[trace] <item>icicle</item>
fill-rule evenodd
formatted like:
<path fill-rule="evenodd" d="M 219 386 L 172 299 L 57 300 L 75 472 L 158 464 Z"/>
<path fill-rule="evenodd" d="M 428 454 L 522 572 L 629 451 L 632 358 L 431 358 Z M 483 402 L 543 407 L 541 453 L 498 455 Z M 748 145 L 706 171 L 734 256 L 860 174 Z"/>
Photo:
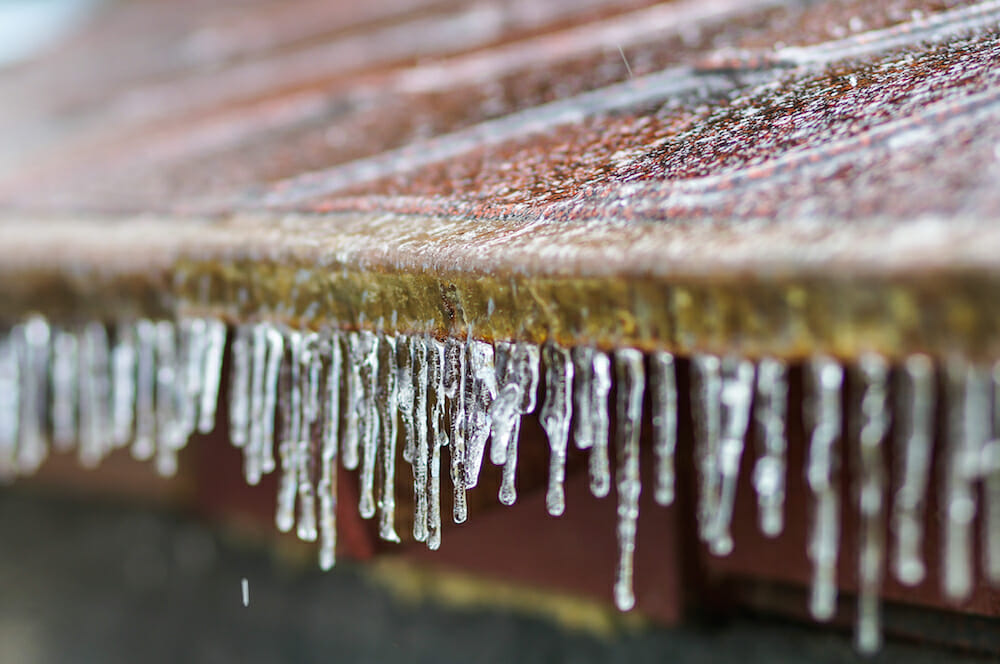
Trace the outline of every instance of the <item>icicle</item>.
<path fill-rule="evenodd" d="M 697 517 L 700 537 L 704 542 L 710 539 L 710 532 L 718 507 L 719 483 L 718 460 L 721 408 L 721 383 L 719 358 L 707 355 L 695 355 L 692 359 L 692 403 L 695 428 L 695 453 L 699 482 Z"/>
<path fill-rule="evenodd" d="M 633 562 L 641 485 L 639 462 L 639 437 L 645 381 L 642 352 L 632 349 L 622 349 L 615 352 L 617 383 L 617 413 L 616 432 L 617 454 L 616 482 L 618 497 L 618 519 L 617 534 L 619 550 L 619 559 L 615 577 L 614 594 L 617 607 L 623 611 L 631 610 L 635 603 L 633 588 Z"/>
<path fill-rule="evenodd" d="M 300 331 L 288 331 L 286 344 L 289 349 L 289 374 L 290 378 L 287 409 L 288 416 L 285 420 L 285 425 L 278 449 L 280 461 L 280 471 L 275 522 L 280 532 L 289 532 L 295 524 L 295 507 L 299 476 L 300 442 L 302 438 L 302 410 L 303 336 Z"/>
<path fill-rule="evenodd" d="M 414 488 L 414 520 L 413 533 L 415 541 L 426 542 L 428 537 L 428 467 L 430 451 L 428 433 L 428 395 L 430 372 L 427 340 L 420 337 L 409 337 L 409 353 L 411 373 L 411 384 L 413 388 L 413 402 L 412 411 L 414 416 L 413 429 L 416 438 L 413 462 Z"/>
<path fill-rule="evenodd" d="M 554 516 L 562 515 L 565 509 L 564 480 L 570 420 L 572 411 L 571 395 L 573 376 L 573 367 L 569 351 L 548 343 L 543 348 L 543 354 L 546 366 L 546 385 L 545 398 L 540 414 L 541 424 L 547 435 L 550 447 L 550 457 L 549 480 L 546 498 L 546 506 L 549 513 Z"/>
<path fill-rule="evenodd" d="M 364 404 L 364 389 L 361 375 L 362 367 L 366 357 L 360 332 L 352 331 L 347 334 L 347 378 L 345 384 L 345 427 L 342 439 L 342 461 L 345 468 L 349 470 L 354 470 L 358 468 L 360 461 L 360 449 L 362 418 L 361 414 Z"/>
<path fill-rule="evenodd" d="M 44 432 L 49 366 L 51 331 L 47 322 L 43 317 L 35 315 L 29 318 L 19 327 L 21 331 L 21 343 L 20 348 L 22 352 L 20 402 L 21 407 L 19 447 L 17 457 L 18 472 L 25 474 L 34 473 L 42 464 L 48 453 L 46 437 Z M 107 369 L 105 344 L 105 361 L 104 368 Z"/>
<path fill-rule="evenodd" d="M 994 397 L 993 406 L 993 437 L 983 448 L 980 465 L 983 475 L 984 502 L 983 506 L 982 535 L 983 565 L 986 578 L 994 586 L 1000 585 L 1000 440 L 996 439 L 1000 431 L 1000 363 L 993 365 L 992 380 Z"/>
<path fill-rule="evenodd" d="M 714 555 L 727 555 L 732 551 L 733 543 L 730 530 L 739 472 L 753 396 L 754 368 L 750 361 L 727 356 L 722 362 L 720 399 L 722 428 L 718 451 L 719 458 L 715 465 L 719 476 L 718 484 L 719 494 L 715 500 L 716 510 L 710 530 L 709 546 Z"/>
<path fill-rule="evenodd" d="M 860 523 L 858 566 L 858 603 L 855 642 L 859 652 L 871 654 L 877 651 L 882 643 L 879 595 L 883 573 L 884 551 L 884 522 L 886 479 L 883 455 L 883 442 L 889 427 L 889 413 L 887 399 L 888 366 L 885 360 L 878 355 L 866 354 L 859 359 L 858 371 L 861 382 L 860 425 L 858 436 L 857 456 L 859 469 L 858 500 Z"/>
<path fill-rule="evenodd" d="M 60 451 L 68 451 L 78 440 L 77 415 L 79 373 L 78 339 L 75 333 L 64 330 L 58 330 L 53 333 L 51 372 L 51 420 L 53 446 Z"/>
<path fill-rule="evenodd" d="M 658 504 L 665 506 L 673 504 L 675 493 L 675 453 L 677 438 L 677 394 L 674 357 L 670 352 L 653 352 L 651 359 L 651 371 L 652 403 L 653 413 L 652 417 L 654 448 L 656 459 L 656 472 L 655 499 Z"/>
<path fill-rule="evenodd" d="M 804 401 L 804 420 L 810 435 L 806 476 L 815 501 L 815 513 L 807 552 L 814 568 L 810 602 L 810 610 L 814 618 L 825 621 L 833 617 L 836 606 L 836 569 L 839 544 L 839 474 L 840 459 L 836 445 L 841 435 L 841 388 L 843 380 L 843 369 L 831 358 L 815 357 L 806 365 L 806 397 Z"/>
<path fill-rule="evenodd" d="M 202 390 L 197 429 L 199 433 L 207 434 L 214 428 L 221 376 L 226 337 L 226 326 L 224 322 L 217 320 L 206 320 L 206 335 L 207 339 L 201 378 Z"/>
<path fill-rule="evenodd" d="M 122 324 L 117 327 L 116 342 L 111 353 L 112 375 L 112 426 L 114 447 L 121 448 L 128 444 L 133 435 L 133 419 L 135 410 L 136 388 L 136 345 L 133 326 Z"/>
<path fill-rule="evenodd" d="M 490 406 L 491 428 L 491 462 L 496 465 L 504 465 L 507 458 L 507 448 L 515 422 L 520 416 L 519 410 L 522 399 L 522 389 L 513 375 L 512 344 L 505 342 L 497 342 L 494 349 L 496 374 L 498 383 L 498 395 Z"/>
<path fill-rule="evenodd" d="M 397 410 L 398 404 L 397 377 L 398 373 L 397 354 L 398 341 L 394 336 L 384 336 L 379 344 L 378 369 L 378 387 L 377 402 L 382 429 L 380 439 L 381 474 L 382 484 L 378 500 L 379 524 L 379 535 L 384 541 L 399 542 L 400 538 L 395 529 L 395 469 L 398 429 Z"/>
<path fill-rule="evenodd" d="M 454 494 L 453 503 L 453 518 L 455 523 L 462 523 L 467 519 L 466 476 L 465 469 L 466 457 L 464 386 L 467 367 L 465 347 L 458 339 L 450 338 L 445 341 L 446 361 L 444 379 L 443 383 L 446 397 L 448 398 L 451 433 L 449 444 L 450 464 L 450 471 Z"/>
<path fill-rule="evenodd" d="M 430 372 L 430 383 L 434 388 L 431 418 L 431 431 L 428 491 L 427 546 L 433 550 L 439 549 L 441 542 L 441 502 L 440 498 L 441 482 L 440 474 L 441 466 L 441 448 L 447 445 L 445 376 L 446 370 L 446 344 L 431 337 L 428 341 L 427 353 Z"/>
<path fill-rule="evenodd" d="M 179 381 L 178 431 L 176 435 L 186 441 L 195 430 L 197 425 L 198 409 L 200 403 L 204 368 L 204 355 L 207 344 L 206 323 L 202 318 L 182 319 L 180 323 L 180 372 L 177 378 Z"/>
<path fill-rule="evenodd" d="M 922 553 L 925 500 L 929 479 L 934 432 L 933 423 L 935 376 L 933 364 L 930 358 L 924 355 L 913 355 L 903 362 L 896 420 L 896 459 L 902 471 L 893 506 L 893 529 L 895 536 L 894 574 L 905 585 L 917 585 L 923 581 L 926 571 Z"/>
<path fill-rule="evenodd" d="M 156 326 L 151 320 L 141 319 L 135 325 L 134 331 L 137 351 L 135 433 L 131 451 L 133 457 L 140 460 L 148 460 L 154 455 L 156 430 L 155 393 L 157 380 L 156 357 Z"/>
<path fill-rule="evenodd" d="M 379 337 L 368 331 L 361 331 L 360 338 L 362 363 L 360 374 L 362 386 L 362 410 L 359 419 L 360 446 L 361 450 L 361 479 L 359 509 L 361 516 L 366 519 L 374 517 L 376 512 L 375 489 L 375 472 L 377 460 L 378 443 L 381 432 L 380 412 L 377 403 L 377 396 L 379 372 Z"/>
<path fill-rule="evenodd" d="M 298 489 L 299 509 L 297 536 L 304 541 L 315 541 L 318 537 L 316 518 L 315 489 L 313 481 L 314 473 L 314 457 L 312 447 L 313 427 L 320 418 L 320 378 L 322 367 L 318 334 L 313 332 L 303 334 L 300 380 L 300 388 L 302 400 L 300 434 L 296 442 L 296 472 Z"/>
<path fill-rule="evenodd" d="M 487 441 L 491 434 L 491 423 L 490 410 L 493 400 L 497 397 L 498 389 L 493 347 L 487 342 L 472 340 L 468 344 L 467 351 L 468 359 L 466 409 L 466 435 L 467 439 L 466 460 L 466 488 L 471 489 L 477 486 Z"/>
<path fill-rule="evenodd" d="M 80 347 L 80 435 L 79 458 L 82 465 L 86 467 L 94 467 L 102 460 L 111 437 L 109 421 L 110 392 L 109 387 L 109 348 L 107 332 L 103 324 L 92 321 L 84 327 Z M 164 475 L 168 467 L 159 470 Z M 173 412 L 168 408 L 167 413 Z"/>
<path fill-rule="evenodd" d="M 268 353 L 268 325 L 259 323 L 252 328 L 252 354 L 250 364 L 251 376 L 249 397 L 250 401 L 249 435 L 244 452 L 244 467 L 246 482 L 251 485 L 258 484 L 263 474 L 261 459 L 263 455 L 265 422 L 266 376 L 269 362 Z"/>
<path fill-rule="evenodd" d="M 317 489 L 320 501 L 319 535 L 320 541 L 319 559 L 321 568 L 326 571 L 334 566 L 336 558 L 336 541 L 337 477 L 338 473 L 337 462 L 339 437 L 340 403 L 340 387 L 342 376 L 342 358 L 339 334 L 335 332 L 330 339 L 330 362 L 326 382 L 326 399 L 327 409 L 323 422 L 324 426 L 320 456 L 321 460 L 320 479 Z"/>
<path fill-rule="evenodd" d="M 987 441 L 989 426 L 990 401 L 989 396 L 990 380 L 987 372 L 960 359 L 952 359 L 947 366 L 949 394 L 948 399 L 948 436 L 943 467 L 944 477 L 942 498 L 939 502 L 944 517 L 943 532 L 942 578 L 945 595 L 957 601 L 965 599 L 971 594 L 973 586 L 972 533 L 976 510 L 976 491 L 974 483 L 977 477 L 983 449 Z"/>
<path fill-rule="evenodd" d="M 260 471 L 265 474 L 273 472 L 276 467 L 274 452 L 274 429 L 275 419 L 278 403 L 278 391 L 281 372 L 281 364 L 285 354 L 284 349 L 284 337 L 277 329 L 269 325 L 264 328 L 267 347 L 267 361 L 264 377 L 264 392 L 262 405 L 261 440 L 256 452 L 258 456 L 256 464 Z"/>
<path fill-rule="evenodd" d="M 787 367 L 783 361 L 771 358 L 764 358 L 758 363 L 755 408 L 754 415 L 757 427 L 758 449 L 758 458 L 753 471 L 753 484 L 757 495 L 759 528 L 767 537 L 777 537 L 782 532 L 784 524 L 784 509 L 787 443 L 785 429 L 787 405 Z"/>
<path fill-rule="evenodd" d="M 397 352 L 395 362 L 397 368 L 396 381 L 397 404 L 404 442 L 402 456 L 407 463 L 414 464 L 416 460 L 416 433 L 414 415 L 415 402 L 414 363 L 412 340 L 406 336 L 397 336 L 396 341 Z"/>
<path fill-rule="evenodd" d="M 231 361 L 229 399 L 230 440 L 234 446 L 241 448 L 247 444 L 250 424 L 251 358 L 253 339 L 253 330 L 251 326 L 244 325 L 237 327 L 231 346 Z M 261 373 L 261 387 L 263 380 L 263 373 Z"/>
<path fill-rule="evenodd" d="M 574 383 L 573 398 L 576 410 L 573 415 L 575 443 L 579 449 L 590 449 L 589 466 L 591 492 L 598 497 L 605 497 L 610 489 L 610 472 L 608 450 L 609 424 L 608 401 L 611 385 L 610 360 L 607 354 L 589 347 L 578 347 L 573 350 L 574 370 Z"/>
<path fill-rule="evenodd" d="M 14 332 L 5 331 L 0 339 L 0 481 L 10 481 L 16 474 L 16 456 L 20 419 L 20 372 L 15 338 L 16 328 Z"/>
<path fill-rule="evenodd" d="M 505 457 L 499 499 L 502 504 L 513 505 L 516 501 L 516 472 L 518 457 L 518 444 L 521 416 L 535 410 L 540 373 L 540 350 L 538 346 L 530 343 L 517 343 L 510 345 L 504 373 L 506 375 L 504 392 L 518 396 L 510 403 L 517 403 L 517 413 L 508 420 L 503 412 L 493 415 L 494 429 L 494 445 L 499 441 Z M 504 398 L 502 394 L 493 404 L 499 403 Z M 507 427 L 505 434 L 501 428 Z M 499 421 L 501 429 L 496 428 Z"/>

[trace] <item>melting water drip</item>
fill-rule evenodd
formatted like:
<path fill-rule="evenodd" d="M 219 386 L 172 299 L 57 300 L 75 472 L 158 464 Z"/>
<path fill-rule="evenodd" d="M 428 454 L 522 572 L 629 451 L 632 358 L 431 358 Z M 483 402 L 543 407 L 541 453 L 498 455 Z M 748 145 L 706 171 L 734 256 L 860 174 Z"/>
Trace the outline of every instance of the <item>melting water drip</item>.
<path fill-rule="evenodd" d="M 563 487 L 570 431 L 578 449 L 589 451 L 590 490 L 599 498 L 610 493 L 609 412 L 613 365 L 616 385 L 615 470 L 618 554 L 613 595 L 622 611 L 634 607 L 633 566 L 640 492 L 639 437 L 648 361 L 655 501 L 668 506 L 675 499 L 678 408 L 677 360 L 669 353 L 619 349 L 611 355 L 595 348 L 436 338 L 430 335 L 395 336 L 369 331 L 302 331 L 264 321 L 236 327 L 231 340 L 228 383 L 230 437 L 244 455 L 244 472 L 250 485 L 276 469 L 274 446 L 277 429 L 280 472 L 276 525 L 319 544 L 319 566 L 328 570 L 336 563 L 338 466 L 360 471 L 360 514 L 377 519 L 381 538 L 396 542 L 396 441 L 413 475 L 414 539 L 433 549 L 441 547 L 441 449 L 447 446 L 455 522 L 467 519 L 466 491 L 477 486 L 488 443 L 491 464 L 501 467 L 500 502 L 515 503 L 520 418 L 535 411 L 544 367 L 545 397 L 538 414 L 551 448 L 547 511 L 560 515 L 567 509 Z M 188 438 L 214 427 L 227 334 L 224 322 L 206 317 L 55 326 L 33 315 L 0 336 L 0 477 L 8 479 L 35 471 L 52 449 L 76 453 L 85 465 L 94 466 L 114 450 L 129 446 L 134 457 L 154 460 L 159 473 L 172 474 Z M 872 653 L 881 643 L 879 597 L 888 549 L 893 573 L 905 584 L 924 580 L 924 522 L 934 444 L 937 371 L 932 359 L 918 354 L 902 361 L 892 383 L 886 359 L 864 354 L 852 368 L 851 443 L 854 500 L 859 514 L 857 648 Z M 699 533 L 714 554 L 725 555 L 734 547 L 730 529 L 742 458 L 752 418 L 756 445 L 752 476 L 761 533 L 773 538 L 784 530 L 789 372 L 781 360 L 695 355 L 691 360 L 691 416 L 694 424 Z M 977 498 L 982 490 L 982 565 L 986 579 L 1000 582 L 1000 364 L 989 368 L 954 357 L 944 366 L 948 434 L 941 453 L 942 583 L 946 596 L 966 598 L 973 589 Z M 835 614 L 840 533 L 842 406 L 845 367 L 832 358 L 816 356 L 804 364 L 803 417 L 807 443 L 805 471 L 813 512 L 807 552 L 814 569 L 809 609 L 817 619 L 828 620 Z M 892 419 L 896 483 L 890 495 L 884 449 Z"/>

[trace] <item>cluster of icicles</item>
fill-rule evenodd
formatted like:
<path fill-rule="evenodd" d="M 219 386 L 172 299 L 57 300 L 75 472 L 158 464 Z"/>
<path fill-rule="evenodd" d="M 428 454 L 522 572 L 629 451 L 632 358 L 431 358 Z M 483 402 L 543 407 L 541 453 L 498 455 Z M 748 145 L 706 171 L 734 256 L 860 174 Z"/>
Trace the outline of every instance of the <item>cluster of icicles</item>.
<path fill-rule="evenodd" d="M 547 510 L 557 516 L 565 510 L 563 484 L 570 433 L 579 449 L 589 450 L 590 489 L 598 497 L 608 496 L 612 480 L 608 440 L 615 442 L 619 556 L 613 595 L 622 611 L 633 607 L 632 566 L 640 490 L 639 435 L 648 371 L 655 460 L 655 500 L 664 506 L 673 503 L 678 399 L 672 354 L 621 349 L 609 354 L 594 348 L 436 338 L 429 335 L 395 336 L 365 331 L 296 331 L 264 322 L 237 327 L 230 345 L 229 425 L 232 443 L 244 450 L 244 475 L 250 484 L 279 469 L 276 526 L 320 545 L 320 565 L 327 570 L 335 563 L 337 465 L 360 470 L 360 514 L 378 518 L 380 537 L 397 542 L 394 490 L 398 440 L 414 479 L 414 538 L 435 549 L 441 545 L 441 448 L 447 448 L 454 522 L 467 519 L 466 491 L 476 486 L 489 442 L 489 461 L 503 468 L 499 501 L 514 504 L 520 418 L 535 410 L 540 380 L 545 380 L 539 415 L 551 447 Z M 8 479 L 37 470 L 50 450 L 76 450 L 82 465 L 95 466 L 112 450 L 128 446 L 137 459 L 153 459 L 160 474 L 176 473 L 178 452 L 195 431 L 206 433 L 214 427 L 227 334 L 225 323 L 213 319 L 139 320 L 110 329 L 97 321 L 63 330 L 34 315 L 6 332 L 0 340 L 0 475 Z M 818 356 L 804 364 L 804 414 L 808 448 L 805 473 L 815 508 L 808 550 L 814 568 L 810 610 L 817 619 L 830 619 L 835 612 L 841 515 L 840 440 L 848 441 L 857 466 L 856 499 L 860 518 L 857 644 L 865 652 L 880 645 L 879 593 L 886 554 L 884 519 L 891 508 L 892 568 L 899 581 L 912 586 L 924 580 L 923 531 L 934 438 L 937 371 L 928 356 L 912 355 L 894 372 L 896 404 L 889 404 L 890 368 L 882 357 L 865 354 L 852 366 L 859 388 L 850 406 L 855 431 L 842 435 L 845 368 L 833 359 Z M 779 360 L 695 355 L 690 362 L 700 536 L 716 556 L 733 549 L 730 525 L 746 435 L 751 424 L 757 427 L 753 480 L 761 531 L 772 538 L 782 533 L 786 471 L 787 367 Z M 1000 441 L 993 440 L 995 413 L 1000 413 L 1000 373 L 958 360 L 945 363 L 947 432 L 941 481 L 943 589 L 948 598 L 963 599 L 973 591 L 973 535 L 980 481 L 983 489 L 984 569 L 989 581 L 1000 582 Z M 898 480 L 890 503 L 884 447 L 888 442 L 892 414 Z M 609 402 L 615 380 L 616 430 L 610 433 Z"/>

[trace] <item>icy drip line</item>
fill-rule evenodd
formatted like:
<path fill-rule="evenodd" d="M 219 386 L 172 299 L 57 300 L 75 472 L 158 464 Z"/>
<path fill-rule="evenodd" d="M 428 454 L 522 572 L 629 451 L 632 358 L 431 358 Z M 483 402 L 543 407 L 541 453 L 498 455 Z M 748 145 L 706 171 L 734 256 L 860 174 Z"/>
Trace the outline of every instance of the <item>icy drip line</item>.
<path fill-rule="evenodd" d="M 546 509 L 555 516 L 566 510 L 563 486 L 569 441 L 589 453 L 590 488 L 596 497 L 608 496 L 612 481 L 609 446 L 615 444 L 619 558 L 614 583 L 615 604 L 624 611 L 635 605 L 632 578 L 641 485 L 639 438 L 644 400 L 649 393 L 655 501 L 670 506 L 675 496 L 678 395 L 674 356 L 622 348 L 610 354 L 586 345 L 566 350 L 557 346 L 358 331 L 296 331 L 264 322 L 239 326 L 230 340 L 229 427 L 232 443 L 243 450 L 245 481 L 256 485 L 265 473 L 279 472 L 276 526 L 319 544 L 319 563 L 324 570 L 335 565 L 338 465 L 360 473 L 360 515 L 377 519 L 382 539 L 400 541 L 395 522 L 397 440 L 414 479 L 414 539 L 435 550 L 441 545 L 443 475 L 453 491 L 454 522 L 468 518 L 466 492 L 477 485 L 484 458 L 503 469 L 498 501 L 509 506 L 515 502 L 518 441 L 522 417 L 537 410 L 551 450 Z M 925 505 L 930 491 L 938 383 L 946 387 L 938 499 L 942 516 L 942 585 L 945 596 L 961 601 L 974 591 L 975 516 L 982 495 L 983 577 L 1000 584 L 1000 362 L 991 369 L 953 357 L 939 368 L 926 355 L 909 356 L 893 371 L 881 356 L 865 355 L 849 366 L 822 355 L 803 365 L 803 420 L 807 450 L 804 470 L 813 510 L 807 553 L 814 567 L 809 609 L 818 620 L 831 620 L 836 608 L 842 491 L 851 492 L 859 514 L 857 646 L 874 652 L 881 642 L 879 594 L 886 567 L 906 586 L 923 582 Z M 82 464 L 91 468 L 116 449 L 128 447 L 135 458 L 152 460 L 163 476 L 177 472 L 177 455 L 194 432 L 207 433 L 214 428 L 227 332 L 224 322 L 212 319 L 140 320 L 109 327 L 97 322 L 61 328 L 33 315 L 0 336 L 0 476 L 7 480 L 36 471 L 51 451 L 76 452 Z M 774 538 L 783 531 L 787 441 L 788 369 L 781 360 L 696 355 L 691 358 L 691 398 L 699 535 L 712 553 L 726 556 L 732 549 L 731 520 L 747 433 L 755 428 L 752 473 L 761 533 Z M 842 486 L 840 460 L 848 455 L 857 469 L 854 486 Z M 894 444 L 895 486 L 889 486 L 885 454 Z M 615 431 L 611 432 L 609 408 L 616 408 Z"/>

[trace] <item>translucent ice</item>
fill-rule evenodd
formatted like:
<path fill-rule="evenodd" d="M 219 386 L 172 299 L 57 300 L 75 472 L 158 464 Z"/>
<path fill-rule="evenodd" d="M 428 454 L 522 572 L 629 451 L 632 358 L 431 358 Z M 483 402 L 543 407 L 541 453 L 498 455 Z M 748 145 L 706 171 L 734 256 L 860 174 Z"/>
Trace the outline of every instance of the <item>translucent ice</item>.
<path fill-rule="evenodd" d="M 548 437 L 550 448 L 550 457 L 549 480 L 546 501 L 547 511 L 554 516 L 562 515 L 565 509 L 564 483 L 567 448 L 572 407 L 571 394 L 573 378 L 573 366 L 569 351 L 550 343 L 543 346 L 543 357 L 545 364 L 545 376 L 546 382 L 545 399 L 540 412 L 540 422 Z"/>
<path fill-rule="evenodd" d="M 632 349 L 622 349 L 615 353 L 617 384 L 617 414 L 616 431 L 617 459 L 616 482 L 618 497 L 618 519 L 617 534 L 619 550 L 619 559 L 615 577 L 614 594 L 617 607 L 623 611 L 631 610 L 635 603 L 633 584 L 633 562 L 641 485 L 639 461 L 639 433 L 645 384 L 643 357 L 640 351 Z"/>
<path fill-rule="evenodd" d="M 651 358 L 652 418 L 656 472 L 655 499 L 658 504 L 666 506 L 672 504 L 675 496 L 675 454 L 677 439 L 677 394 L 674 356 L 667 352 L 655 352 Z"/>
<path fill-rule="evenodd" d="M 753 483 L 757 496 L 759 525 L 761 532 L 770 537 L 776 537 L 782 532 L 784 525 L 784 507 L 787 445 L 785 427 L 787 404 L 787 369 L 783 361 L 771 358 L 764 358 L 758 363 L 755 408 L 758 456 L 753 473 Z"/>

